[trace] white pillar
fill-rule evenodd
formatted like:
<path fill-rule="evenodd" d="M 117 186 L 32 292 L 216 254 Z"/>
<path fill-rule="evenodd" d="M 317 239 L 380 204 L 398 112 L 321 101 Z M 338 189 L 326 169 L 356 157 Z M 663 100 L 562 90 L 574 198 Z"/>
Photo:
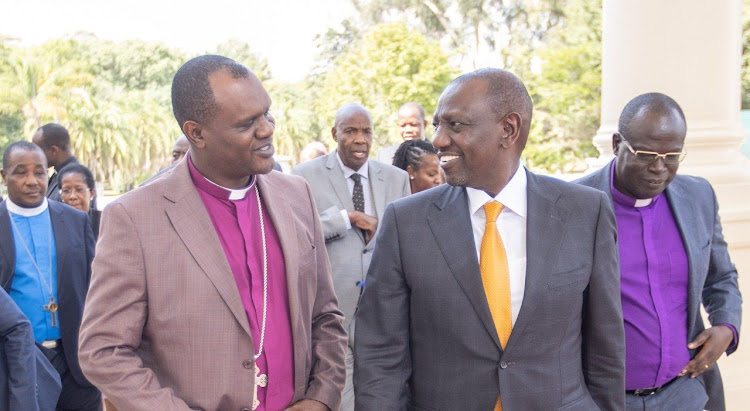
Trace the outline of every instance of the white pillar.
<path fill-rule="evenodd" d="M 730 246 L 730 252 L 741 277 L 750 275 L 750 161 L 740 154 L 739 147 L 745 136 L 739 120 L 741 83 L 740 78 L 741 56 L 741 0 L 603 0 L 603 53 L 601 126 L 593 140 L 601 155 L 589 163 L 595 170 L 612 159 L 611 136 L 617 129 L 617 120 L 625 104 L 635 96 L 648 92 L 661 92 L 674 98 L 685 111 L 688 129 L 686 141 L 687 157 L 678 172 L 706 177 L 712 184 L 717 194 L 725 237 Z M 737 354 L 721 362 L 729 409 L 744 409 L 750 400 L 750 380 L 744 371 L 750 368 L 750 345 L 745 337 Z M 746 300 L 750 297 L 750 282 L 746 276 L 740 285 Z M 750 304 L 744 304 L 744 318 L 750 318 Z"/>

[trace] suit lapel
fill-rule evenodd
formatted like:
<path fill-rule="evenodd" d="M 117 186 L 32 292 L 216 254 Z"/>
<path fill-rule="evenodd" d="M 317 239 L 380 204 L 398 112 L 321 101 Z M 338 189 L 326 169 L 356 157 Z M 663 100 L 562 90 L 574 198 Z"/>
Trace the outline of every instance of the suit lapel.
<path fill-rule="evenodd" d="M 331 184 L 332 185 L 341 205 L 348 210 L 353 210 L 354 208 L 353 202 L 347 184 L 344 173 L 339 164 L 337 158 L 337 151 L 335 151 L 329 155 L 326 164 L 328 172 L 328 177 Z"/>
<path fill-rule="evenodd" d="M 7 204 L 4 200 L 0 205 L 0 249 L 2 249 L 2 256 L 4 257 L 7 269 L 0 271 L 0 287 L 6 288 L 7 291 L 9 291 L 11 280 L 14 272 L 15 264 L 15 245 L 10 223 L 10 215 L 7 209 Z"/>
<path fill-rule="evenodd" d="M 289 205 L 289 200 L 296 197 L 293 193 L 288 193 L 285 185 L 273 180 L 269 175 L 258 176 L 259 187 L 264 207 L 270 217 L 279 239 L 284 260 L 292 340 L 294 344 L 295 384 L 295 395 L 297 395 L 297 387 L 305 386 L 304 369 L 298 366 L 304 367 L 304 362 L 300 360 L 305 358 L 306 343 L 300 343 L 306 339 L 304 333 L 305 327 L 302 323 L 302 318 L 300 314 L 300 303 L 301 299 L 299 285 L 300 248 L 302 244 L 298 236 L 298 227 L 294 223 L 292 211 Z"/>
<path fill-rule="evenodd" d="M 383 215 L 386 207 L 386 195 L 387 185 L 382 172 L 383 170 L 381 165 L 375 161 L 368 161 L 369 173 L 369 179 L 370 181 L 372 198 L 376 214 L 378 221 L 382 220 Z"/>
<path fill-rule="evenodd" d="M 700 255 L 700 248 L 709 241 L 698 229 L 698 225 L 693 223 L 689 220 L 691 216 L 696 216 L 698 213 L 694 206 L 694 200 L 686 197 L 680 181 L 677 176 L 668 186 L 666 192 L 667 199 L 681 234 L 682 240 L 687 254 L 689 267 L 688 322 L 689 331 L 692 332 L 693 326 L 696 322 L 696 318 L 699 312 L 699 307 L 701 300 L 702 283 L 701 278 L 701 274 L 696 270 L 700 265 L 698 259 Z"/>
<path fill-rule="evenodd" d="M 478 263 L 476 256 L 468 199 L 465 189 L 460 187 L 447 187 L 435 202 L 437 209 L 432 209 L 428 212 L 427 221 L 438 245 L 450 270 L 488 332 L 500 350 L 500 344 L 485 295 Z"/>
<path fill-rule="evenodd" d="M 533 315 L 538 303 L 544 299 L 549 277 L 554 271 L 559 252 L 559 247 L 564 235 L 564 223 L 559 215 L 560 207 L 555 207 L 555 203 L 560 193 L 550 188 L 541 186 L 542 181 L 532 173 L 527 172 L 527 237 L 526 254 L 527 262 L 524 295 L 519 314 L 515 323 L 508 342 L 508 347 L 512 347 L 526 326 L 533 323 Z"/>
<path fill-rule="evenodd" d="M 192 182 L 189 172 L 187 161 L 182 161 L 168 177 L 170 181 L 164 194 L 168 202 L 165 208 L 169 219 L 178 235 L 206 275 L 213 284 L 224 301 L 248 335 L 252 338 L 247 318 L 234 277 L 215 231 L 213 224 L 197 191 Z"/>
<path fill-rule="evenodd" d="M 61 287 L 61 281 L 64 264 L 67 254 L 68 245 L 71 243 L 71 234 L 67 226 L 66 228 L 65 219 L 62 213 L 61 204 L 58 204 L 52 201 L 49 201 L 49 210 L 50 218 L 53 229 L 55 240 L 57 259 L 56 257 L 57 267 L 57 277 L 58 291 Z"/>

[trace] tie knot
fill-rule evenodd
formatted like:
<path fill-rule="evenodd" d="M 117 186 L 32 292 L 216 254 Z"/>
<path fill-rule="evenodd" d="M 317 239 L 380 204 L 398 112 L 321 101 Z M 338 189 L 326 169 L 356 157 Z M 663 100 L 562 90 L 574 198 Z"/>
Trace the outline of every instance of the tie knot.
<path fill-rule="evenodd" d="M 350 176 L 351 180 L 352 179 L 357 183 L 361 181 L 361 175 L 357 173 L 355 173 Z"/>
<path fill-rule="evenodd" d="M 496 201 L 491 201 L 486 203 L 483 207 L 485 211 L 487 222 L 495 223 L 497 219 L 504 206 L 500 203 Z"/>

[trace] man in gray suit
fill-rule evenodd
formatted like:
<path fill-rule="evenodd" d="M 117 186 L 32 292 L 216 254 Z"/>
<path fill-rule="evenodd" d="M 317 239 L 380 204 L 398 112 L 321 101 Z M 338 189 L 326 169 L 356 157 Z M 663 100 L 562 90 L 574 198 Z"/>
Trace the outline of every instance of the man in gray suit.
<path fill-rule="evenodd" d="M 686 121 L 682 110 L 673 99 L 661 93 L 649 93 L 636 97 L 627 104 L 619 120 L 618 132 L 613 135 L 612 145 L 616 158 L 609 165 L 577 182 L 604 191 L 614 207 L 620 240 L 618 244 L 621 262 L 621 287 L 626 339 L 626 370 L 627 409 L 636 410 L 682 409 L 687 410 L 724 409 L 723 387 L 716 362 L 723 352 L 730 354 L 737 348 L 741 316 L 741 298 L 737 282 L 737 272 L 730 259 L 722 232 L 715 195 L 709 183 L 702 178 L 676 175 L 680 162 L 685 156 Z M 709 316 L 710 328 L 705 329 L 700 312 L 701 300 Z"/>
<path fill-rule="evenodd" d="M 338 149 L 332 153 L 298 165 L 291 172 L 306 179 L 311 187 L 322 225 L 332 272 L 334 287 L 339 303 L 339 308 L 345 316 L 344 325 L 349 333 L 349 345 L 347 357 L 347 376 L 342 401 L 341 410 L 354 410 L 354 394 L 352 384 L 354 316 L 375 244 L 374 238 L 388 203 L 410 194 L 408 175 L 402 170 L 390 165 L 368 160 L 372 139 L 372 121 L 369 113 L 361 104 L 349 103 L 338 109 L 332 131 L 333 140 L 338 143 Z"/>
<path fill-rule="evenodd" d="M 620 410 L 624 408 L 624 334 L 620 307 L 615 222 L 610 202 L 602 192 L 530 173 L 520 165 L 520 157 L 528 137 L 533 102 L 521 81 L 510 72 L 486 68 L 458 77 L 442 93 L 434 119 L 436 129 L 435 142 L 448 183 L 392 203 L 386 210 L 358 313 L 355 341 L 355 391 L 358 410 L 392 409 L 469 410 Z"/>

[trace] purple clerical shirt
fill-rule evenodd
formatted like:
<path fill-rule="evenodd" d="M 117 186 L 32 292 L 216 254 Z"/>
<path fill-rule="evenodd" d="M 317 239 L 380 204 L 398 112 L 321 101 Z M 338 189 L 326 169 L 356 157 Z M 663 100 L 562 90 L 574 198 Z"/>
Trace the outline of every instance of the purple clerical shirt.
<path fill-rule="evenodd" d="M 679 229 L 664 192 L 649 201 L 637 200 L 618 191 L 614 185 L 614 163 L 612 163 L 611 176 L 611 190 L 617 223 L 621 271 L 621 290 L 626 342 L 626 389 L 631 390 L 661 386 L 677 376 L 691 360 L 688 348 L 688 258 Z"/>
<path fill-rule="evenodd" d="M 230 199 L 232 192 L 209 181 L 197 171 L 188 153 L 188 163 L 192 179 L 211 219 L 235 279 L 248 320 L 255 347 L 253 352 L 258 353 L 263 317 L 263 249 L 256 192 L 257 188 L 255 176 L 240 199 Z M 268 279 L 266 327 L 262 354 L 256 361 L 261 374 L 266 374 L 268 379 L 267 388 L 258 387 L 259 410 L 277 410 L 286 408 L 292 400 L 294 389 L 294 362 L 285 265 L 279 239 L 264 205 L 262 211 L 266 238 Z"/>

